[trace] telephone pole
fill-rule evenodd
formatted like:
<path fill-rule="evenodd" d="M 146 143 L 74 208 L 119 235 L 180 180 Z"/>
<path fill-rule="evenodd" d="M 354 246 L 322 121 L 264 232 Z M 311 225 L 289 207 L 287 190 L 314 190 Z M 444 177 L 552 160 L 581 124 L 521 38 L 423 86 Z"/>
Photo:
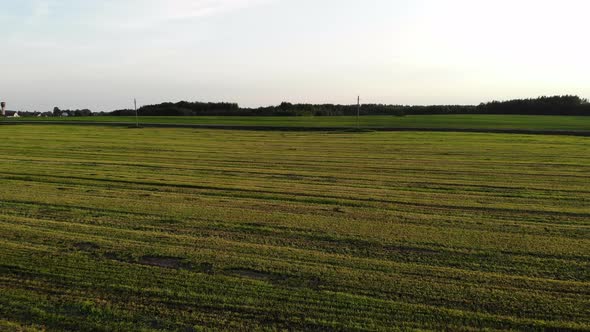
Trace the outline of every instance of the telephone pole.
<path fill-rule="evenodd" d="M 136 127 L 139 128 L 138 114 L 137 107 L 137 101 L 135 97 L 134 100 L 134 105 L 136 121 Z"/>
<path fill-rule="evenodd" d="M 357 101 L 357 129 L 360 129 L 360 113 L 361 107 L 360 100 L 360 96 L 358 96 Z"/>

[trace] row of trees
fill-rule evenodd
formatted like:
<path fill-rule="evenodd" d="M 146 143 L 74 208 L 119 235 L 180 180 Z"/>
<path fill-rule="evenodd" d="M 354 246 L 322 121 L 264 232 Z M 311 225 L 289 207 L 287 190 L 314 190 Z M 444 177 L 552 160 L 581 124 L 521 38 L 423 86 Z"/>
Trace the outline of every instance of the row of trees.
<path fill-rule="evenodd" d="M 310 104 L 293 104 L 285 102 L 278 106 L 250 109 L 241 109 L 243 115 L 260 115 L 264 116 L 268 115 L 283 116 L 352 116 L 357 115 L 358 109 L 358 105 Z M 474 111 L 474 106 L 453 105 L 443 106 L 411 106 L 397 105 L 375 104 L 362 104 L 360 110 L 361 115 L 388 115 L 403 116 L 407 114 L 433 114 L 468 113 Z"/>
<path fill-rule="evenodd" d="M 583 99 L 577 96 L 566 95 L 562 96 L 542 97 L 531 99 L 518 99 L 506 101 L 495 101 L 481 104 L 477 106 L 467 105 L 443 105 L 421 106 L 374 104 L 362 104 L 360 111 L 362 115 L 392 115 L 396 116 L 413 115 L 456 114 L 510 114 L 533 115 L 579 115 L 590 116 L 590 104 L 587 99 Z M 277 106 L 253 108 L 240 108 L 237 103 L 210 103 L 181 101 L 177 103 L 166 103 L 143 106 L 138 110 L 139 116 L 280 116 L 353 116 L 357 114 L 358 105 L 312 104 L 295 104 L 284 102 Z M 109 112 L 92 113 L 89 109 L 75 110 L 61 110 L 56 107 L 53 112 L 52 116 L 87 116 L 96 115 L 129 116 L 135 115 L 135 110 L 126 109 Z"/>
<path fill-rule="evenodd" d="M 87 109 L 83 109 L 69 110 L 70 109 L 62 110 L 58 107 L 54 107 L 52 114 L 54 116 L 74 116 L 78 117 L 87 116 L 92 116 L 93 114 L 92 110 Z"/>
<path fill-rule="evenodd" d="M 577 96 L 564 96 L 542 97 L 534 99 L 520 99 L 501 102 L 496 101 L 479 105 L 477 108 L 478 113 L 489 114 L 521 114 L 526 115 L 530 114 L 535 115 L 590 115 L 590 105 L 587 99 L 583 99 Z"/>
<path fill-rule="evenodd" d="M 238 115 L 241 111 L 237 103 L 214 103 L 192 102 L 181 101 L 177 103 L 170 103 L 170 102 L 154 105 L 143 106 L 138 110 L 140 115 L 145 116 L 215 116 L 234 115 Z M 128 109 L 112 111 L 109 115 L 120 116 L 126 116 L 135 115 L 135 111 Z"/>

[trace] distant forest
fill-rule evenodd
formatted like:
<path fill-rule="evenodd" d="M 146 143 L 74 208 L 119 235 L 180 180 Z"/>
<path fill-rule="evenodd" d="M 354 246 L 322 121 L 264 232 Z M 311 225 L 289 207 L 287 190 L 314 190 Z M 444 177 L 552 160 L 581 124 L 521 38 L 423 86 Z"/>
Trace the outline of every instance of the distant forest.
<path fill-rule="evenodd" d="M 590 104 L 587 99 L 583 99 L 577 96 L 566 95 L 564 96 L 541 97 L 532 99 L 519 99 L 507 101 L 495 101 L 481 104 L 476 106 L 451 105 L 415 106 L 398 105 L 368 104 L 361 105 L 360 115 L 390 115 L 394 116 L 440 114 L 502 114 L 525 115 L 577 115 L 590 116 Z M 284 102 L 277 106 L 254 108 L 242 108 L 236 103 L 210 103 L 181 101 L 177 103 L 166 103 L 144 106 L 138 109 L 139 116 L 353 116 L 357 114 L 357 105 L 311 104 L 295 104 Z M 130 116 L 135 115 L 135 110 L 125 109 L 111 112 L 92 113 L 95 115 Z M 81 116 L 88 115 L 87 110 L 82 111 L 69 111 L 69 116 Z"/>

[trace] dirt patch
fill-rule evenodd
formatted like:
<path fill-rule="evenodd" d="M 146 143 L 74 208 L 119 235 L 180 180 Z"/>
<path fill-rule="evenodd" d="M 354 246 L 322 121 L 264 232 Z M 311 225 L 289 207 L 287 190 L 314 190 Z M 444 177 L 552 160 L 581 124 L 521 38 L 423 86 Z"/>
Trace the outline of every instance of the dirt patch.
<path fill-rule="evenodd" d="M 196 266 L 196 269 L 200 272 L 212 275 L 215 273 L 215 269 L 213 264 L 211 263 L 205 262 Z"/>
<path fill-rule="evenodd" d="M 278 286 L 292 288 L 307 288 L 317 290 L 322 286 L 322 281 L 317 276 L 290 276 L 244 268 L 231 268 L 224 271 L 226 275 L 260 281 L 264 281 Z"/>
<path fill-rule="evenodd" d="M 110 251 L 103 254 L 103 256 L 107 259 L 108 259 L 120 262 L 128 263 L 133 261 L 133 259 L 132 255 L 128 253 L 114 252 Z"/>
<path fill-rule="evenodd" d="M 87 251 L 95 251 L 101 248 L 97 244 L 89 242 L 81 242 L 79 243 L 74 244 L 74 247 L 78 249 L 78 250 Z"/>
<path fill-rule="evenodd" d="M 172 219 L 162 219 L 158 220 L 158 223 L 163 224 L 177 224 L 181 223 L 181 221 Z"/>
<path fill-rule="evenodd" d="M 281 179 L 296 180 L 305 180 L 306 178 L 305 176 L 294 174 L 278 174 L 269 176 L 271 178 Z"/>
<path fill-rule="evenodd" d="M 287 277 L 281 279 L 277 281 L 277 284 L 287 287 L 298 288 L 306 288 L 314 290 L 319 290 L 323 284 L 320 278 L 316 276 L 291 276 L 287 278 Z"/>
<path fill-rule="evenodd" d="M 339 207 L 334 207 L 332 211 L 338 213 L 346 213 L 343 208 Z"/>
<path fill-rule="evenodd" d="M 423 248 L 416 247 L 398 246 L 386 246 L 388 247 L 384 247 L 384 250 L 388 252 L 406 254 L 412 254 L 433 255 L 438 254 L 439 252 L 435 250 Z"/>
<path fill-rule="evenodd" d="M 266 223 L 254 222 L 251 222 L 243 224 L 250 227 L 261 228 L 269 226 L 265 224 Z"/>
<path fill-rule="evenodd" d="M 113 260 L 117 260 L 117 261 L 121 260 L 120 256 L 113 252 L 108 252 L 104 254 L 104 256 L 105 258 Z"/>
<path fill-rule="evenodd" d="M 282 279 L 277 276 L 270 273 L 248 269 L 244 269 L 238 268 L 236 269 L 226 269 L 226 273 L 233 276 L 242 277 L 256 280 L 265 281 L 276 281 Z"/>
<path fill-rule="evenodd" d="M 154 266 L 171 269 L 187 269 L 191 266 L 185 262 L 184 259 L 175 257 L 148 256 L 144 256 L 139 259 L 139 264 L 151 266 Z"/>
<path fill-rule="evenodd" d="M 313 278 L 307 279 L 307 287 L 313 289 L 318 289 L 322 286 L 322 282 L 320 278 L 318 277 L 311 277 Z"/>

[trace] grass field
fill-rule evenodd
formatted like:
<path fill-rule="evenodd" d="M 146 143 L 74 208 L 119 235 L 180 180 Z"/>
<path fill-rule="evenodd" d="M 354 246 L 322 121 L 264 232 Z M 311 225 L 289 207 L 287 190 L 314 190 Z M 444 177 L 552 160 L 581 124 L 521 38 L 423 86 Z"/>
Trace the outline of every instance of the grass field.
<path fill-rule="evenodd" d="M 384 330 L 407 329 L 496 330 L 590 329 L 590 139 L 578 137 L 451 133 L 370 133 L 268 132 L 182 129 L 20 125 L 0 127 L 4 138 L 0 143 L 0 330 L 163 330 L 196 331 L 209 328 L 228 330 Z"/>
<path fill-rule="evenodd" d="M 509 129 L 532 130 L 557 130 L 590 131 L 590 117 L 560 116 L 532 116 L 510 115 L 418 115 L 405 117 L 387 116 L 361 116 L 360 125 L 365 128 L 440 128 L 463 129 Z M 340 116 L 336 117 L 230 117 L 140 117 L 140 123 L 215 125 L 259 126 L 280 127 L 355 127 L 357 123 L 356 117 Z M 135 123 L 135 117 L 124 117 L 99 116 L 95 117 L 45 118 L 24 118 L 4 121 L 74 121 L 97 122 L 120 122 Z"/>

